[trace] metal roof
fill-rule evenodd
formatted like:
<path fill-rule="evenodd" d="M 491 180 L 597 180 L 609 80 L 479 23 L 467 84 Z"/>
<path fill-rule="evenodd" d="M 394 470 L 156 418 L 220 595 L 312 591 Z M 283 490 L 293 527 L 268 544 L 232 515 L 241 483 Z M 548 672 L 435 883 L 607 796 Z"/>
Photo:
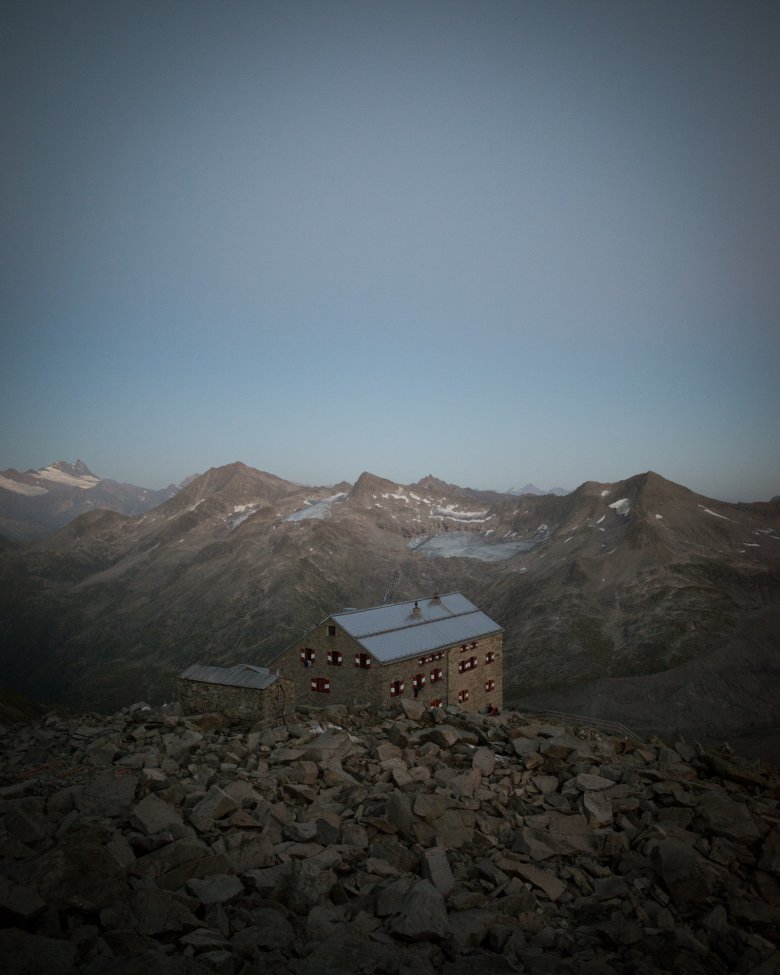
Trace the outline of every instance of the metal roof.
<path fill-rule="evenodd" d="M 369 609 L 335 614 L 330 618 L 340 626 L 381 663 L 387 663 L 423 653 L 427 653 L 501 631 L 502 627 L 482 612 L 460 593 L 450 593 L 445 595 L 374 607 Z"/>
<path fill-rule="evenodd" d="M 212 684 L 259 689 L 265 689 L 275 682 L 277 678 L 277 674 L 263 667 L 245 664 L 240 664 L 227 668 L 194 664 L 179 675 L 180 679 L 189 680 Z"/>

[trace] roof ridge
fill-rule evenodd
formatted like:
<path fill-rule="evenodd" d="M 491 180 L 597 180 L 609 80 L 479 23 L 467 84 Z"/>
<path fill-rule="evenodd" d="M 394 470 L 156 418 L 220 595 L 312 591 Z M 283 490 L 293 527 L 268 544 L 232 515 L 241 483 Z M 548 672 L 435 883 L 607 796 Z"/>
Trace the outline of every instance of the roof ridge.
<path fill-rule="evenodd" d="M 381 635 L 385 633 L 397 632 L 425 625 L 432 625 L 440 622 L 444 619 L 449 620 L 476 613 L 481 611 L 475 608 L 457 613 L 451 613 L 445 617 L 440 617 L 436 619 L 419 619 L 401 626 L 396 626 L 361 634 L 354 639 L 363 639 Z"/>
<path fill-rule="evenodd" d="M 458 590 L 452 590 L 445 593 L 433 593 L 392 603 L 382 603 L 360 609 L 358 608 L 330 614 L 326 619 L 331 619 L 342 616 L 351 616 L 369 612 L 381 609 L 388 609 L 409 604 L 417 604 L 424 601 L 438 600 L 438 602 L 450 596 L 459 596 L 474 605 L 471 601 Z"/>

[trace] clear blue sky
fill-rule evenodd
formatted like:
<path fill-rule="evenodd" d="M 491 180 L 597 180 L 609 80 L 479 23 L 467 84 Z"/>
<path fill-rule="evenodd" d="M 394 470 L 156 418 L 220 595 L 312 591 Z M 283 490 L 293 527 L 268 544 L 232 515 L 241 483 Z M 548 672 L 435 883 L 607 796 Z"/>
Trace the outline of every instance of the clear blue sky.
<path fill-rule="evenodd" d="M 363 469 L 407 483 L 430 473 L 462 485 L 502 489 L 532 480 L 543 488 L 616 480 L 649 469 L 715 498 L 753 500 L 780 494 L 780 4 L 773 2 L 450 0 L 220 2 L 4 0 L 0 33 L 2 362 L 0 466 L 22 469 L 81 456 L 97 474 L 154 488 L 235 459 L 312 485 L 355 479 Z"/>

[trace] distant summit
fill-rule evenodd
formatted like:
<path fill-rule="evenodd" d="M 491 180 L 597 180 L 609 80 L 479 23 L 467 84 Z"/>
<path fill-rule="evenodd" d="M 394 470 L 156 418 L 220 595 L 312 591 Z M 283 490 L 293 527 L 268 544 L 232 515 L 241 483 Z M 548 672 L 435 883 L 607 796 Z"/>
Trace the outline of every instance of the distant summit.
<path fill-rule="evenodd" d="M 506 494 L 517 496 L 527 495 L 540 496 L 552 495 L 561 497 L 569 494 L 569 491 L 560 487 L 556 487 L 545 491 L 539 488 L 532 483 L 529 483 L 520 488 L 514 487 L 507 489 Z"/>
<path fill-rule="evenodd" d="M 76 517 L 90 511 L 102 509 L 126 515 L 139 515 L 158 505 L 178 492 L 179 488 L 173 485 L 158 491 L 105 479 L 95 475 L 83 460 L 77 459 L 74 464 L 60 459 L 45 467 L 20 472 L 14 469 L 0 470 L 0 535 L 11 541 L 20 542 L 42 537 L 66 525 Z"/>
<path fill-rule="evenodd" d="M 50 466 L 50 469 L 56 470 L 76 478 L 83 477 L 89 477 L 98 480 L 90 469 L 81 459 L 77 459 L 75 463 L 71 464 L 63 460 L 57 461 Z"/>

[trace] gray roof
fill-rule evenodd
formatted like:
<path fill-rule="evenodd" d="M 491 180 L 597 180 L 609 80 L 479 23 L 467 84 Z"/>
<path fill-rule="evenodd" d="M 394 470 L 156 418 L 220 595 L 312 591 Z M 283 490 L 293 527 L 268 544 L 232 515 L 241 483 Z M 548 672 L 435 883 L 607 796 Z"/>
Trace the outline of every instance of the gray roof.
<path fill-rule="evenodd" d="M 461 594 L 456 592 L 440 596 L 375 607 L 368 609 L 334 614 L 331 618 L 382 664 L 445 648 L 502 631 L 502 627 L 478 609 Z"/>
<path fill-rule="evenodd" d="M 277 678 L 277 674 L 263 667 L 245 664 L 240 664 L 227 668 L 194 664 L 179 675 L 181 679 L 213 684 L 258 689 L 265 689 L 275 682 Z"/>

